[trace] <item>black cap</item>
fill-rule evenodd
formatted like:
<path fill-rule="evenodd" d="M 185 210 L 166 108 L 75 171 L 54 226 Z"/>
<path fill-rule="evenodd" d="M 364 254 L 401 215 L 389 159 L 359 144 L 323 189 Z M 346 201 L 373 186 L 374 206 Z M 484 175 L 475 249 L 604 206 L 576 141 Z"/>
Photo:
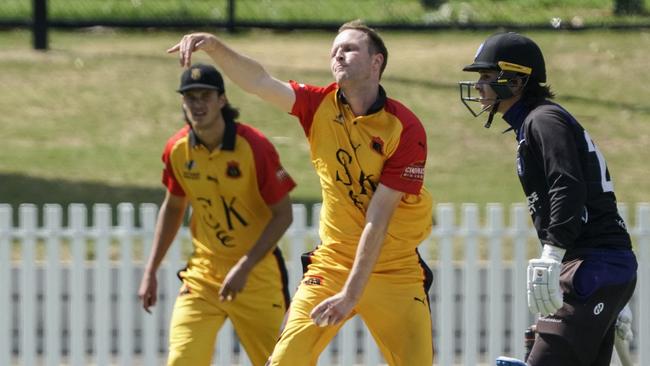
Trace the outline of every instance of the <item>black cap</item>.
<path fill-rule="evenodd" d="M 213 89 L 222 93 L 225 92 L 224 82 L 222 76 L 214 66 L 203 64 L 194 64 L 183 72 L 181 76 L 179 89 L 177 91 L 180 93 L 193 89 Z"/>
<path fill-rule="evenodd" d="M 530 79 L 542 83 L 546 82 L 546 74 L 544 58 L 540 49 L 535 42 L 528 38 L 517 33 L 511 32 L 506 33 L 498 33 L 491 36 L 482 43 L 477 52 L 473 63 L 464 67 L 463 71 L 495 70 L 500 71 L 505 62 L 511 66 L 506 70 L 525 73 L 530 75 Z M 523 68 L 517 68 L 517 66 L 523 66 Z"/>

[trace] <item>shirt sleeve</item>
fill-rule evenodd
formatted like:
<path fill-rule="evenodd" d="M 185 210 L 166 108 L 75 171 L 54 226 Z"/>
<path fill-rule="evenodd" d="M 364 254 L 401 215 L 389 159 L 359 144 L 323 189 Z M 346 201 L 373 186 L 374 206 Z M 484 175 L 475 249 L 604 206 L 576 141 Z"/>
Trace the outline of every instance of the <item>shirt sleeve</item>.
<path fill-rule="evenodd" d="M 258 131 L 251 129 L 253 131 L 250 142 L 253 152 L 259 192 L 267 205 L 271 205 L 277 203 L 291 191 L 297 185 L 283 167 L 280 162 L 279 156 L 273 145 Z"/>
<path fill-rule="evenodd" d="M 298 118 L 306 136 L 309 136 L 315 112 L 320 105 L 322 101 L 328 93 L 335 89 L 335 84 L 331 84 L 326 87 L 318 87 L 311 85 L 299 83 L 295 81 L 291 80 L 289 82 L 295 93 L 295 101 L 290 114 L 296 116 Z"/>
<path fill-rule="evenodd" d="M 549 244 L 564 248 L 570 248 L 580 233 L 582 224 L 581 219 L 587 198 L 586 187 L 582 171 L 575 134 L 575 128 L 557 112 L 550 111 L 535 117 L 528 125 L 527 135 L 528 143 L 541 166 L 543 167 L 548 189 L 549 203 L 549 223 L 545 237 L 551 240 Z"/>
<path fill-rule="evenodd" d="M 385 163 L 380 180 L 381 183 L 391 188 L 405 193 L 414 194 L 419 194 L 423 185 L 426 159 L 427 150 L 426 135 L 424 129 L 419 121 L 414 121 L 406 125 L 400 136 L 400 140 L 396 150 Z"/>
<path fill-rule="evenodd" d="M 178 181 L 174 173 L 173 166 L 171 160 L 171 154 L 173 147 L 173 143 L 169 142 L 166 147 L 162 155 L 162 159 L 164 166 L 162 173 L 162 183 L 167 189 L 171 193 L 177 196 L 185 196 L 185 193 L 181 185 Z"/>

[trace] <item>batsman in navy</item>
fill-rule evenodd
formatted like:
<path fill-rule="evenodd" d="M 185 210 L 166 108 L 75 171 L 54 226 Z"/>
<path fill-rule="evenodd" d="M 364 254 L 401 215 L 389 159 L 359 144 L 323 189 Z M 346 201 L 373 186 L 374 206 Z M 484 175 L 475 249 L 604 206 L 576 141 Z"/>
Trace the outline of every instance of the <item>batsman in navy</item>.
<path fill-rule="evenodd" d="M 536 324 L 537 334 L 526 364 L 530 366 L 604 366 L 610 364 L 615 336 L 631 337 L 629 316 L 617 323 L 617 319 L 632 295 L 636 284 L 637 263 L 625 224 L 618 212 L 613 183 L 603 156 L 587 132 L 570 112 L 551 100 L 555 96 L 546 82 L 545 59 L 538 45 L 530 39 L 516 33 L 500 33 L 489 37 L 478 49 L 473 63 L 464 67 L 463 71 L 478 72 L 477 82 L 460 82 L 461 100 L 475 117 L 487 111 L 488 119 L 485 127 L 489 127 L 496 113 L 500 113 L 517 140 L 516 170 L 527 199 L 528 206 L 542 249 L 540 258 L 530 259 L 528 267 L 528 305 L 532 313 L 541 314 Z"/>

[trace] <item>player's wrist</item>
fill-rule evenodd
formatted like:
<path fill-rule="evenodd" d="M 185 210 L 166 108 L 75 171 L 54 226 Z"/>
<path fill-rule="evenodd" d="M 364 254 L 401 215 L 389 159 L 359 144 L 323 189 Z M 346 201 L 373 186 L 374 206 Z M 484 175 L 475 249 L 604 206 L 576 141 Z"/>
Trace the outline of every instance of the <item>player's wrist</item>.
<path fill-rule="evenodd" d="M 558 262 L 562 262 L 562 260 L 567 250 L 553 245 L 545 244 L 543 247 L 542 253 L 540 258 L 543 259 L 550 259 L 554 260 Z"/>

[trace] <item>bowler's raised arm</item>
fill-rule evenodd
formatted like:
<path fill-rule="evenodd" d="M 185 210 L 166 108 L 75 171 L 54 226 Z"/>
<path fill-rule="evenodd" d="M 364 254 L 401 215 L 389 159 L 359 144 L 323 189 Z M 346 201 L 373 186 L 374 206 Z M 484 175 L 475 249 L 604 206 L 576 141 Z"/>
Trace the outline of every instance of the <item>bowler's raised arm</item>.
<path fill-rule="evenodd" d="M 178 52 L 180 64 L 184 67 L 190 67 L 192 53 L 199 50 L 206 52 L 229 78 L 242 89 L 263 99 L 275 105 L 285 112 L 291 112 L 295 99 L 295 94 L 288 82 L 280 81 L 269 74 L 259 62 L 237 52 L 229 47 L 215 36 L 209 33 L 192 33 L 186 35 L 175 45 L 167 50 L 168 54 Z"/>

